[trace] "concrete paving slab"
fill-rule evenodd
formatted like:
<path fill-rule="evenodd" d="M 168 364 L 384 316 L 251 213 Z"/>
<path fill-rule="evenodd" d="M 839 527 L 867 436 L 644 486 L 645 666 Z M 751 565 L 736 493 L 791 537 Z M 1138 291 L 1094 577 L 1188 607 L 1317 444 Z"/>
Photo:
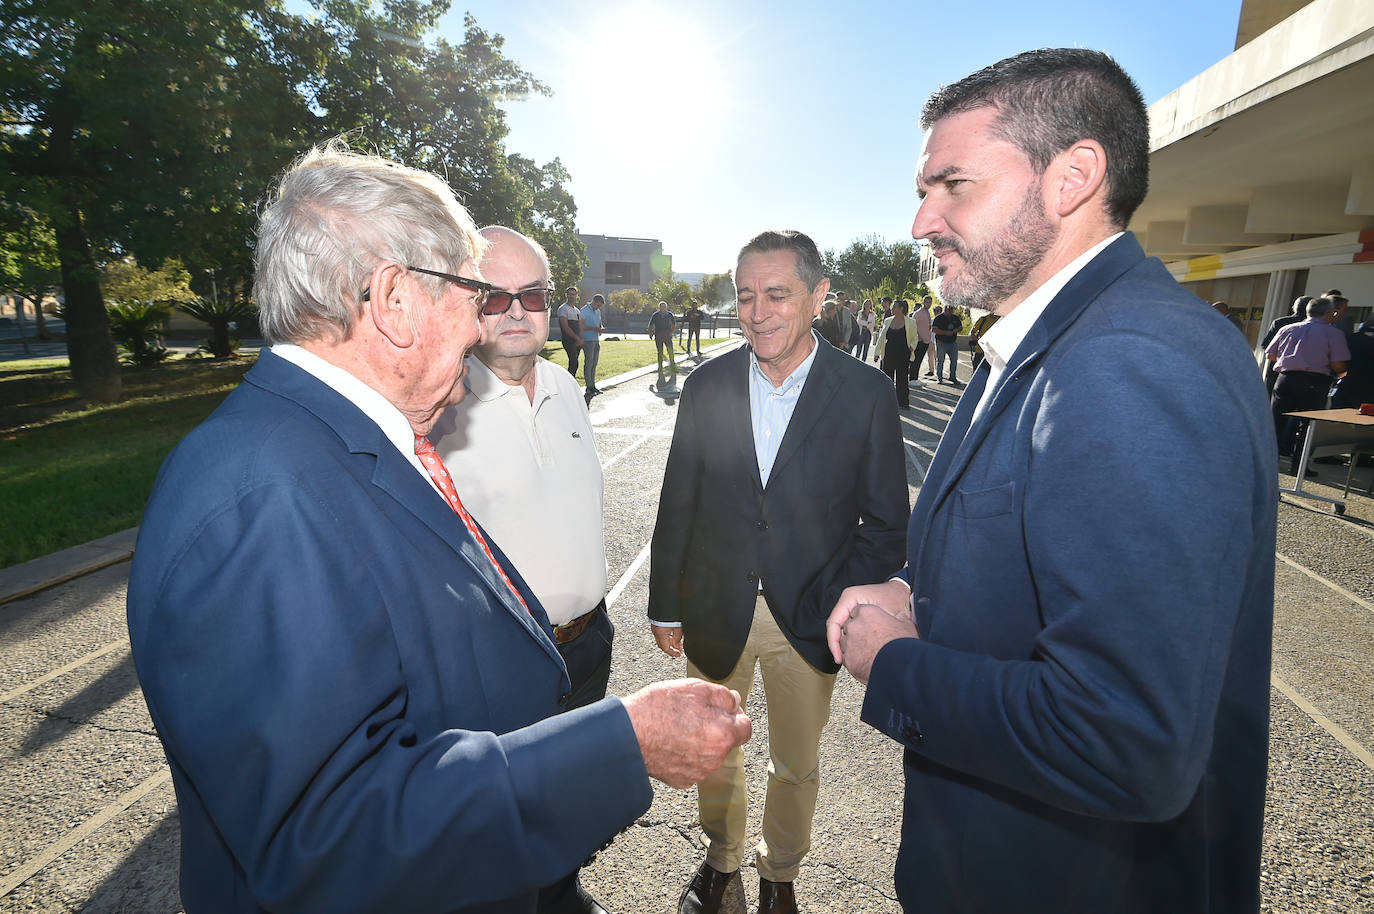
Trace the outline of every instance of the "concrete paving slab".
<path fill-rule="evenodd" d="M 140 733 L 111 732 L 68 721 L 53 720 L 23 709 L 0 708 L 0 762 L 6 774 L 0 785 L 0 880 L 92 817 L 147 778 L 165 770 L 165 759 L 155 735 Z M 52 724 L 55 738 L 31 752 L 24 749 L 36 729 Z"/>
<path fill-rule="evenodd" d="M 128 572 L 127 564 L 117 563 L 80 578 L 72 580 L 0 606 L 0 637 L 4 645 L 4 663 L 0 663 L 0 696 L 8 695 L 116 641 L 127 644 L 127 628 L 124 615 L 125 586 Z"/>
<path fill-rule="evenodd" d="M 1374 721 L 1370 713 L 1374 706 L 1374 613 L 1344 598 L 1281 562 L 1276 570 L 1278 598 L 1275 605 L 1273 671 L 1369 751 L 1374 751 Z M 1313 638 L 1313 632 L 1321 632 L 1320 638 Z"/>
<path fill-rule="evenodd" d="M 0 902 L 0 911 L 82 912 L 88 914 L 177 914 L 182 911 L 178 885 L 180 833 L 174 789 L 168 783 L 147 795 L 97 831 L 89 835 Z"/>
<path fill-rule="evenodd" d="M 0 605 L 43 589 L 125 560 L 131 557 L 138 531 L 135 527 L 80 545 L 0 570 Z"/>
<path fill-rule="evenodd" d="M 1265 824 L 1261 911 L 1276 914 L 1309 914 L 1313 912 L 1374 912 L 1374 774 L 1275 690 L 1271 704 L 1269 792 Z"/>

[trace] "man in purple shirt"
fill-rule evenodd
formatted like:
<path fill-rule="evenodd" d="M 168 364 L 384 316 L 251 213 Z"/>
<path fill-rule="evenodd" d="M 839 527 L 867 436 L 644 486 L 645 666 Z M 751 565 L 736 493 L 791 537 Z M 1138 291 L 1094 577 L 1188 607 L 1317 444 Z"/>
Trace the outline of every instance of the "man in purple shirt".
<path fill-rule="evenodd" d="M 1306 320 L 1283 327 L 1266 348 L 1266 354 L 1279 376 L 1273 390 L 1272 407 L 1280 456 L 1291 456 L 1296 464 L 1302 444 L 1302 424 L 1293 422 L 1286 413 L 1324 408 L 1332 377 L 1344 374 L 1350 355 L 1344 334 L 1331 325 L 1336 305 L 1330 298 L 1318 297 L 1308 303 Z"/>

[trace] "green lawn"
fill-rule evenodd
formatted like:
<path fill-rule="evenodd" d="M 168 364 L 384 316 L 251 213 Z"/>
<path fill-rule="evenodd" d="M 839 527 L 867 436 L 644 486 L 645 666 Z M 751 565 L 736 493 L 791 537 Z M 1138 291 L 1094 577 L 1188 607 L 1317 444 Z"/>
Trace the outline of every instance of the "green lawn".
<path fill-rule="evenodd" d="M 0 568 L 137 525 L 159 465 L 174 445 L 220 403 L 253 362 L 248 358 L 228 361 L 179 360 L 146 369 L 123 368 L 124 399 L 116 405 L 82 407 L 73 394 L 66 360 L 0 362 L 0 523 Z"/>
<path fill-rule="evenodd" d="M 604 380 L 639 367 L 657 364 L 655 344 L 649 339 L 622 339 L 602 341 L 597 370 L 598 379 Z M 541 353 L 544 357 L 566 369 L 567 365 L 566 355 L 560 343 L 549 343 Z M 703 337 L 701 344 L 703 348 L 726 341 L 725 337 L 708 339 Z M 584 383 L 582 360 L 579 360 L 579 369 L 576 376 L 580 383 Z M 685 357 L 685 352 L 679 348 L 676 353 L 679 360 Z"/>
<path fill-rule="evenodd" d="M 114 405 L 84 406 L 75 396 L 66 359 L 0 361 L 0 569 L 137 525 L 159 466 L 175 444 L 206 417 L 237 384 L 254 360 L 254 356 L 224 362 L 201 359 L 173 360 L 148 368 L 123 367 L 124 400 Z M 656 361 L 654 345 L 645 339 L 603 342 L 598 377 L 604 379 Z M 550 344 L 543 355 L 566 368 L 566 357 L 560 345 Z"/>

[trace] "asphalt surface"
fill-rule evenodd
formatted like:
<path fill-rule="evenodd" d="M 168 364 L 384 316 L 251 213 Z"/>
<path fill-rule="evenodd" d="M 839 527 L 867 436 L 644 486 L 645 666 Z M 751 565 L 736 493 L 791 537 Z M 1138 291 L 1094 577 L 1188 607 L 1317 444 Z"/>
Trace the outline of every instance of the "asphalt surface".
<path fill-rule="evenodd" d="M 0 608 L 0 911 L 177 912 L 178 828 L 174 795 L 131 665 L 124 618 L 127 542 L 116 539 L 1 573 Z M 1263 879 L 1264 912 L 1374 912 L 1374 574 L 1374 500 L 1355 494 L 1343 518 L 1322 503 L 1286 499 L 1280 506 L 1269 793 Z M 796 886 L 803 911 L 897 912 L 890 874 L 900 833 L 900 753 L 897 746 L 857 721 L 863 687 L 841 673 L 822 747 L 822 787 L 810 852 Z M 677 406 L 673 391 L 655 392 L 652 373 L 624 380 L 591 403 L 606 480 L 606 533 L 616 639 L 610 691 L 624 695 L 647 683 L 683 674 L 685 663 L 662 655 L 653 644 L 643 613 L 647 598 L 647 552 Z M 668 912 L 703 856 L 693 793 L 657 786 L 655 804 L 585 871 L 585 884 L 614 912 Z M 945 385 L 912 392 L 912 410 L 903 416 L 912 498 L 960 391 Z M 748 702 L 756 736 L 749 746 L 752 840 L 756 840 L 766 764 L 767 717 L 760 684 Z M 54 579 L 57 568 L 84 562 L 97 570 L 22 597 L 17 582 Z M 745 886 L 751 905 L 757 900 L 757 877 L 747 858 Z M 1343 467 L 1320 467 L 1324 479 L 1344 481 Z"/>

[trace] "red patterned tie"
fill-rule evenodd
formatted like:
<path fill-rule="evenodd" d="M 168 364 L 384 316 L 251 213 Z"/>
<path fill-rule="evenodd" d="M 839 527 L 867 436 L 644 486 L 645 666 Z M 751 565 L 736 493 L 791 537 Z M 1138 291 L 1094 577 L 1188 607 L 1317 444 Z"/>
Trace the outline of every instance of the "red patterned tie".
<path fill-rule="evenodd" d="M 493 567 L 520 603 L 529 612 L 528 606 L 513 582 L 502 568 L 473 518 L 462 504 L 448 470 L 437 453 L 435 446 L 427 437 L 416 434 L 415 439 L 415 453 L 451 507 L 462 521 L 491 562 Z"/>

